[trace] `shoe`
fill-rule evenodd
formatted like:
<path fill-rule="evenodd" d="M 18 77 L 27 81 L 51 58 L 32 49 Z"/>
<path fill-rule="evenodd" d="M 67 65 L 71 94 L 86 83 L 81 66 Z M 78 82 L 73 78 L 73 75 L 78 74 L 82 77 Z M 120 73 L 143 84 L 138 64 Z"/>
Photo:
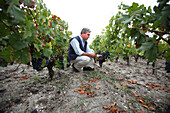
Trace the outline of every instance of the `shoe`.
<path fill-rule="evenodd" d="M 95 69 L 90 67 L 89 67 L 85 67 L 84 66 L 83 71 L 93 71 Z"/>
<path fill-rule="evenodd" d="M 73 63 L 72 65 L 73 71 L 76 72 L 81 72 L 75 68 Z"/>

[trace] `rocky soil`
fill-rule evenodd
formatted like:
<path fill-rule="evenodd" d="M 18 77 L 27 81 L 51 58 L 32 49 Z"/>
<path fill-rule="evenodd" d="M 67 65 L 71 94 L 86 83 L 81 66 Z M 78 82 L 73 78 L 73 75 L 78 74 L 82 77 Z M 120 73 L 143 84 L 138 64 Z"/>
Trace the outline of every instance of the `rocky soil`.
<path fill-rule="evenodd" d="M 127 66 L 125 61 L 121 60 L 117 63 L 108 61 L 104 63 L 102 68 L 99 67 L 98 63 L 95 64 L 95 71 L 86 71 L 79 73 L 73 72 L 71 67 L 67 68 L 64 70 L 55 69 L 55 77 L 51 82 L 48 78 L 48 72 L 46 67 L 40 73 L 35 70 L 30 66 L 25 65 L 21 64 L 17 70 L 15 70 L 19 64 L 8 65 L 8 67 L 0 67 L 0 113 L 67 113 L 132 113 L 167 113 L 170 105 L 170 74 L 166 73 L 163 67 L 164 67 L 165 61 L 160 59 L 157 63 L 157 67 L 161 67 L 152 75 L 152 65 L 147 66 L 146 61 L 141 59 L 136 63 L 132 58 L 129 66 Z"/>

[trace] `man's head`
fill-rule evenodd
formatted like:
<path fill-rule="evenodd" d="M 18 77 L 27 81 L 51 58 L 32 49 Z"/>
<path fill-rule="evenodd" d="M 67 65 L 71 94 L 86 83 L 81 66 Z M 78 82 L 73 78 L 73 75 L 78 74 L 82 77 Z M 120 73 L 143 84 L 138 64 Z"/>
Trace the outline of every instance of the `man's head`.
<path fill-rule="evenodd" d="M 87 28 L 83 28 L 81 31 L 81 37 L 84 39 L 82 40 L 87 40 L 90 36 L 91 30 Z"/>

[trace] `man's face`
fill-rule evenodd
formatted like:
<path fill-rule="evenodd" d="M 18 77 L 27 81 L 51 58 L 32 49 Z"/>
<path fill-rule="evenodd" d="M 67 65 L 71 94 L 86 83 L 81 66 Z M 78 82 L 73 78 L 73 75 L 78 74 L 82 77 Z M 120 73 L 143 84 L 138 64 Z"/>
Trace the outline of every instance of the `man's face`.
<path fill-rule="evenodd" d="M 90 32 L 85 32 L 87 33 L 82 33 L 81 36 L 83 39 L 83 40 L 87 40 L 90 36 Z"/>

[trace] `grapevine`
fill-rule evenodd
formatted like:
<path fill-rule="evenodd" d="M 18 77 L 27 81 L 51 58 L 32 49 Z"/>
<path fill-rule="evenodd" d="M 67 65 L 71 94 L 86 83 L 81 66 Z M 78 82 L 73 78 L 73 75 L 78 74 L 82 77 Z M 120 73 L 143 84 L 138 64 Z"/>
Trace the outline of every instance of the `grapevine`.
<path fill-rule="evenodd" d="M 33 60 L 40 58 L 41 59 L 42 55 L 49 58 L 49 62 L 54 61 L 50 59 L 52 59 L 56 58 L 57 55 L 61 56 L 63 55 L 65 60 L 67 55 L 65 51 L 67 51 L 68 40 L 69 40 L 71 33 L 68 29 L 68 24 L 63 20 L 59 17 L 53 14 L 51 14 L 51 11 L 47 9 L 45 5 L 42 0 L 7 0 L 1 0 L 0 4 L 1 10 L 0 12 L 2 16 L 1 15 L 0 24 L 1 29 L 0 38 L 0 51 L 1 51 L 0 55 L 1 67 L 2 65 L 7 66 L 4 64 L 14 62 L 26 64 Z M 42 65 L 40 66 L 46 65 L 47 62 L 44 62 L 44 60 L 40 61 Z M 58 63 L 59 57 L 55 60 L 55 64 L 58 65 Z M 63 61 L 66 62 L 66 60 Z"/>

